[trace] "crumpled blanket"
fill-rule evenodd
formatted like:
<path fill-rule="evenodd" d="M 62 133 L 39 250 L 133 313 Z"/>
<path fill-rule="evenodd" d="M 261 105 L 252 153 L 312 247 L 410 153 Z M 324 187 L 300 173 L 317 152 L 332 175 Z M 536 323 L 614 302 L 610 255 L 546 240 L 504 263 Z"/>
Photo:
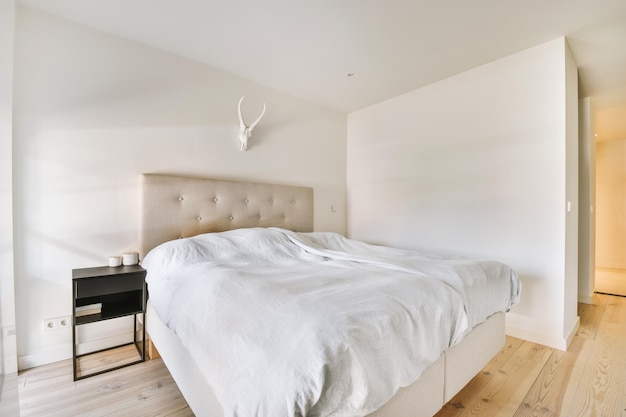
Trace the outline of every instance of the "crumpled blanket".
<path fill-rule="evenodd" d="M 333 233 L 298 233 L 276 228 L 253 228 L 206 234 L 165 243 L 150 251 L 141 264 L 148 270 L 147 279 L 151 303 L 162 321 L 180 337 L 196 361 L 224 409 L 224 417 L 354 417 L 371 413 L 392 398 L 399 388 L 413 383 L 429 365 L 435 362 L 443 351 L 458 342 L 477 324 L 496 312 L 509 310 L 519 299 L 520 285 L 515 272 L 499 262 L 452 259 L 358 242 Z"/>

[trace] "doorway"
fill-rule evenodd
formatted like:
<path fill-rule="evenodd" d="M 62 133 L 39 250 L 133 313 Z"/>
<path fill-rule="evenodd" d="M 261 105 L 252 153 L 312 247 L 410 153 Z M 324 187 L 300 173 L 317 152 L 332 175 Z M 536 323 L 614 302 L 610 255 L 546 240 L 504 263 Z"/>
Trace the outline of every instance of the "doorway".
<path fill-rule="evenodd" d="M 619 109 L 607 111 L 601 111 L 596 114 L 596 121 L 598 129 L 598 136 L 596 144 L 596 253 L 595 258 L 596 270 L 595 291 L 603 293 L 626 296 L 626 119 L 622 118 L 626 110 Z"/>

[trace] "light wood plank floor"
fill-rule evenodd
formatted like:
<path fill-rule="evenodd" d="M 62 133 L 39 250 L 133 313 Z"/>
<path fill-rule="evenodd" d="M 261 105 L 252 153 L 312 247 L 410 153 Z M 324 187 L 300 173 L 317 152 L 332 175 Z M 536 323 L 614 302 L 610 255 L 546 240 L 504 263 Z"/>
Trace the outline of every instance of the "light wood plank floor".
<path fill-rule="evenodd" d="M 595 283 L 596 291 L 603 293 L 617 295 L 626 296 L 626 269 L 604 268 L 596 268 L 595 275 Z"/>
<path fill-rule="evenodd" d="M 581 325 L 568 351 L 563 352 L 533 343 L 510 337 L 502 350 L 469 384 L 438 413 L 435 417 L 549 417 L 626 417 L 626 298 L 596 294 L 592 305 L 579 304 Z M 65 361 L 25 371 L 19 374 L 21 417 L 76 416 L 193 416 L 161 360 L 157 359 L 73 383 L 71 375 L 71 361 Z"/>
<path fill-rule="evenodd" d="M 18 376 L 19 385 L 20 417 L 75 417 L 79 416 L 100 417 L 108 416 L 113 417 L 163 417 L 167 416 L 178 417 L 194 417 L 192 413 L 161 359 L 159 358 L 103 374 L 73 382 L 71 359 L 23 371 Z"/>
<path fill-rule="evenodd" d="M 595 294 L 591 305 L 579 304 L 580 327 L 567 352 L 551 349 L 541 345 L 508 337 L 505 347 L 469 384 L 438 413 L 435 417 L 524 417 L 528 416 L 549 417 L 626 417 L 626 298 L 599 294 Z"/>

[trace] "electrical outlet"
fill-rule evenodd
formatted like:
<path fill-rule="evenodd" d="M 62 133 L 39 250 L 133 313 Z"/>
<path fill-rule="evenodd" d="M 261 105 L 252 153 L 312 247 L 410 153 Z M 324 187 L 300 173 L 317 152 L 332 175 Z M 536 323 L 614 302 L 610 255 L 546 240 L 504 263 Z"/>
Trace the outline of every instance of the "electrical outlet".
<path fill-rule="evenodd" d="M 3 327 L 3 331 L 2 332 L 4 336 L 5 337 L 16 336 L 16 330 L 15 326 L 5 326 L 7 327 Z"/>
<path fill-rule="evenodd" d="M 71 327 L 72 321 L 71 316 L 64 316 L 62 317 L 44 319 L 43 324 L 44 334 L 49 332 Z"/>

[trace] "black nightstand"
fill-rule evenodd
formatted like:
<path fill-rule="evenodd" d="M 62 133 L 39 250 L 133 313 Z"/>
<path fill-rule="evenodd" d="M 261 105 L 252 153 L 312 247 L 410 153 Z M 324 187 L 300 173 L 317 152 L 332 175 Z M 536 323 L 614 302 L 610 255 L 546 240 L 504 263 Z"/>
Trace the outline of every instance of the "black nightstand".
<path fill-rule="evenodd" d="M 145 361 L 145 315 L 147 294 L 145 282 L 146 270 L 137 264 L 132 266 L 83 268 L 72 270 L 73 285 L 73 307 L 72 311 L 73 323 L 72 331 L 73 335 L 73 378 L 77 380 L 96 375 Z M 133 342 L 123 344 L 96 351 L 77 355 L 77 327 L 100 321 L 123 317 L 133 315 Z M 104 369 L 95 366 L 95 372 L 83 371 L 81 362 L 88 361 L 90 355 L 95 355 L 102 352 L 121 348 L 133 344 L 137 351 L 129 358 L 123 358 L 118 361 L 113 361 L 113 365 Z M 138 340 L 137 318 L 140 313 L 143 320 Z"/>

